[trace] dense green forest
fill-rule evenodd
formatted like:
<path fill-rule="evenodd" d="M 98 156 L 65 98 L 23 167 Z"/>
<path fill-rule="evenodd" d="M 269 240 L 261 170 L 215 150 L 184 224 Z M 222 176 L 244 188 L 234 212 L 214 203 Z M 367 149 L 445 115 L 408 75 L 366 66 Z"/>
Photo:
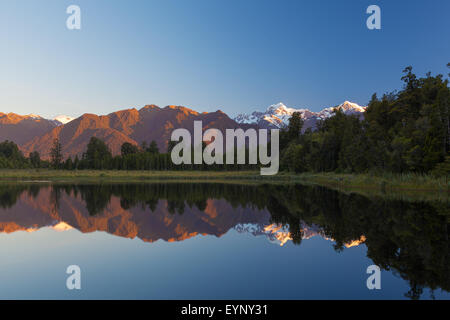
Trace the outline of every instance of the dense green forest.
<path fill-rule="evenodd" d="M 380 99 L 374 93 L 362 121 L 356 116 L 349 116 L 338 110 L 333 116 L 321 122 L 316 131 L 307 130 L 304 134 L 299 134 L 303 124 L 300 114 L 293 114 L 288 128 L 281 136 L 280 145 L 282 152 L 281 164 L 284 169 L 296 172 L 313 171 L 363 172 L 374 171 L 434 173 L 438 175 L 448 175 L 450 171 L 450 90 L 448 86 L 448 79 L 443 80 L 442 75 L 432 76 L 429 72 L 425 78 L 418 78 L 412 72 L 412 67 L 407 67 L 402 78 L 405 84 L 402 91 L 386 94 Z"/>
<path fill-rule="evenodd" d="M 345 115 L 341 110 L 336 110 L 333 116 L 318 123 L 317 130 L 302 130 L 303 122 L 300 113 L 294 113 L 287 128 L 280 132 L 280 170 L 295 172 L 338 172 L 343 173 L 386 172 L 403 173 L 407 172 L 428 173 L 438 176 L 448 176 L 450 171 L 450 91 L 447 80 L 441 75 L 432 76 L 429 72 L 424 78 L 419 78 L 413 73 L 411 67 L 407 67 L 402 78 L 404 85 L 401 91 L 384 94 L 380 99 L 374 93 L 362 119 L 353 115 Z M 135 170 L 242 170 L 257 169 L 258 165 L 176 165 L 171 162 L 170 152 L 175 142 L 169 143 L 168 153 L 160 153 L 154 140 L 148 147 L 145 142 L 139 147 L 125 142 L 121 149 L 121 155 L 113 156 L 107 145 L 100 139 L 92 137 L 84 154 L 80 157 L 63 159 L 62 147 L 59 141 L 55 140 L 52 148 L 50 161 L 42 161 L 38 152 L 31 152 L 27 159 L 13 142 L 7 141 L 0 143 L 0 168 L 49 168 L 73 170 L 92 169 Z"/>

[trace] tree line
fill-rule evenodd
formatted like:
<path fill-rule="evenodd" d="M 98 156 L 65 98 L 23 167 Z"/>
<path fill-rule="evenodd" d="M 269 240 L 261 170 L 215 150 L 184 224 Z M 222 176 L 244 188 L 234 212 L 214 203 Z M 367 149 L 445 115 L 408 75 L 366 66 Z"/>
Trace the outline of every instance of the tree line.
<path fill-rule="evenodd" d="M 300 113 L 294 113 L 290 119 L 287 128 L 280 132 L 280 170 L 298 173 L 303 172 L 342 172 L 346 173 L 387 172 L 403 173 L 407 172 L 430 173 L 440 176 L 448 176 L 450 172 L 450 93 L 447 80 L 441 75 L 432 76 L 429 72 L 424 78 L 418 78 L 412 71 L 412 67 L 406 67 L 402 78 L 404 85 L 401 91 L 388 93 L 379 98 L 374 93 L 362 120 L 357 115 L 347 115 L 337 108 L 331 117 L 318 122 L 316 130 L 302 130 L 304 124 Z M 133 170 L 245 170 L 258 169 L 259 165 L 226 165 L 186 164 L 174 165 L 169 154 L 176 142 L 169 141 L 167 153 L 160 153 L 155 141 L 138 146 L 127 142 L 122 145 L 120 155 L 114 156 L 105 142 L 93 136 L 88 143 L 86 151 L 80 156 L 63 158 L 61 143 L 56 138 L 51 149 L 49 161 L 43 161 L 37 151 L 31 152 L 28 158 L 24 157 L 15 143 L 8 141 L 0 143 L 0 168 L 48 168 L 72 170 L 84 169 Z"/>
<path fill-rule="evenodd" d="M 257 169 L 258 165 L 226 165 L 187 164 L 175 165 L 171 159 L 171 152 L 176 142 L 170 141 L 168 145 L 168 151 L 164 153 L 160 152 L 156 142 L 152 141 L 148 146 L 145 141 L 139 146 L 126 142 L 121 145 L 121 154 L 114 156 L 106 143 L 102 140 L 96 137 L 91 137 L 86 149 L 82 156 L 68 157 L 64 160 L 62 149 L 63 149 L 59 139 L 55 139 L 51 148 L 49 160 L 42 160 L 38 152 L 34 151 L 30 153 L 28 158 L 24 157 L 22 153 L 14 142 L 10 141 L 5 141 L 0 144 L 0 168 L 20 169 L 29 168 L 49 168 L 63 170 L 82 170 L 86 169 L 101 170 L 224 170 L 246 170 Z M 234 156 L 237 157 L 237 151 Z M 202 148 L 206 147 L 205 143 Z"/>
<path fill-rule="evenodd" d="M 398 92 L 386 93 L 380 99 L 374 93 L 362 120 L 357 115 L 346 115 L 340 110 L 336 110 L 333 116 L 319 122 L 317 130 L 307 130 L 302 134 L 303 121 L 299 113 L 294 113 L 286 130 L 281 132 L 280 139 L 281 169 L 299 173 L 307 171 L 357 173 L 386 171 L 400 173 L 410 172 L 431 173 L 441 176 L 450 175 L 450 90 L 448 86 L 448 78 L 444 80 L 442 75 L 433 76 L 429 73 L 423 78 L 417 78 L 411 67 L 407 67 L 402 78 L 405 87 Z"/>

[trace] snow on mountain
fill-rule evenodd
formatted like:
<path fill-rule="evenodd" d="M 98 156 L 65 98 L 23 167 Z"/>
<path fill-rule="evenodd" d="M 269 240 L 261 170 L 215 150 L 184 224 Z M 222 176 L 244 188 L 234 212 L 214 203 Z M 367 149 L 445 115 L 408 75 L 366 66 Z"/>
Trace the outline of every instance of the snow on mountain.
<path fill-rule="evenodd" d="M 238 224 L 233 228 L 239 233 L 246 233 L 251 234 L 254 236 L 264 236 L 272 243 L 282 246 L 293 240 L 291 233 L 289 231 L 289 226 L 274 223 L 270 224 L 260 223 L 246 223 L 244 224 Z M 327 237 L 324 232 L 319 226 L 314 224 L 309 225 L 303 222 L 300 222 L 300 227 L 302 234 L 302 240 L 307 240 L 313 238 L 311 237 L 319 236 L 326 240 L 334 242 L 334 239 Z M 363 234 L 360 238 L 342 244 L 347 248 L 358 246 L 366 241 L 366 237 Z"/>
<path fill-rule="evenodd" d="M 334 110 L 338 109 L 342 110 L 345 114 L 349 115 L 353 115 L 355 114 L 357 115 L 365 112 L 367 107 L 362 107 L 355 103 L 349 102 L 350 101 L 346 101 L 340 105 L 336 107 L 332 107 L 323 109 L 323 110 L 318 113 L 321 118 L 326 118 L 331 116 Z"/>
<path fill-rule="evenodd" d="M 64 115 L 60 115 L 58 116 L 53 119 L 55 122 L 59 122 L 59 124 L 57 125 L 65 124 L 75 119 L 76 118 Z"/>
<path fill-rule="evenodd" d="M 0 118 L 4 118 L 4 123 L 7 120 L 14 122 L 19 122 L 23 120 L 31 120 L 35 121 L 46 120 L 53 124 L 54 125 L 58 126 L 64 124 L 65 124 L 75 119 L 76 118 L 64 115 L 60 115 L 52 119 L 48 119 L 36 114 L 19 115 L 11 112 L 9 113 L 4 113 L 0 112 Z"/>
<path fill-rule="evenodd" d="M 44 119 L 40 116 L 35 114 L 29 114 L 24 117 L 35 119 Z"/>
<path fill-rule="evenodd" d="M 336 109 L 341 109 L 346 115 L 361 115 L 365 112 L 366 108 L 358 105 L 358 104 L 347 101 L 336 107 L 325 108 L 319 112 L 313 112 L 305 108 L 297 109 L 288 107 L 281 102 L 270 106 L 263 112 L 255 111 L 250 114 L 240 114 L 233 119 L 239 123 L 252 124 L 256 124 L 264 128 L 283 128 L 287 126 L 290 118 L 294 112 L 300 112 L 304 121 L 304 125 L 303 129 L 312 128 L 316 128 L 317 121 L 325 119 L 331 116 Z"/>
<path fill-rule="evenodd" d="M 255 236 L 265 236 L 271 242 L 278 245 L 282 246 L 288 242 L 288 241 L 292 241 L 292 237 L 289 231 L 289 227 L 286 225 L 284 226 L 280 224 L 250 223 L 243 224 L 239 224 L 234 227 L 235 230 L 240 233 L 247 233 L 251 234 Z M 301 221 L 302 239 L 309 239 L 315 236 L 321 236 L 325 238 L 322 230 L 318 226 L 314 225 L 308 225 L 302 222 Z"/>

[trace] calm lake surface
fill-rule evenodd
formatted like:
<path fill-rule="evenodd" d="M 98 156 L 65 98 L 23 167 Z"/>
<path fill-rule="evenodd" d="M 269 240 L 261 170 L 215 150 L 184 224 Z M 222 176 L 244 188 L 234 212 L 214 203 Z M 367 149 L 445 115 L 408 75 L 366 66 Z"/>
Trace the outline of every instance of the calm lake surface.
<path fill-rule="evenodd" d="M 0 298 L 9 299 L 300 299 L 450 299 L 450 255 L 449 244 L 450 206 L 448 201 L 407 201 L 340 193 L 326 188 L 297 185 L 243 185 L 206 183 L 112 184 L 68 184 L 32 183 L 28 184 L 0 184 Z M 66 268 L 77 264 L 81 270 L 81 290 L 68 290 Z M 369 276 L 366 271 L 371 264 L 381 267 L 381 290 L 368 290 L 366 283 Z"/>

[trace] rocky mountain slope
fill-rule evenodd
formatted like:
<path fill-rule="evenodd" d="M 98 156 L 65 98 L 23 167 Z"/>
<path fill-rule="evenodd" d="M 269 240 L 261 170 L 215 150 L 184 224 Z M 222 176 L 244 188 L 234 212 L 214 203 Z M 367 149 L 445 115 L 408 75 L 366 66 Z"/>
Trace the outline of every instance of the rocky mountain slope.
<path fill-rule="evenodd" d="M 216 128 L 220 130 L 240 128 L 245 129 L 250 127 L 257 128 L 283 128 L 287 126 L 289 119 L 294 112 L 300 112 L 305 122 L 303 129 L 316 128 L 317 122 L 331 116 L 334 110 L 339 109 L 346 114 L 354 114 L 362 117 L 366 108 L 347 101 L 336 107 L 326 108 L 319 112 L 313 112 L 307 109 L 301 109 L 289 108 L 281 103 L 270 106 L 263 112 L 255 111 L 250 114 L 241 114 L 232 119 L 222 111 L 200 113 L 191 109 L 181 106 L 168 106 L 161 108 L 155 105 L 147 105 L 139 110 L 135 108 L 122 110 L 105 115 L 85 114 L 75 119 L 67 116 L 59 116 L 51 120 L 35 115 L 29 115 L 23 116 L 12 113 L 0 113 L 0 141 L 11 140 L 18 144 L 25 156 L 34 151 L 38 151 L 43 159 L 49 159 L 50 150 L 54 139 L 58 138 L 62 145 L 64 158 L 77 155 L 80 157 L 85 151 L 90 138 L 94 136 L 103 140 L 107 143 L 114 155 L 120 154 L 120 149 L 123 143 L 128 142 L 135 145 L 140 145 L 144 142 L 149 143 L 154 140 L 161 151 L 167 150 L 167 145 L 173 130 L 179 128 L 187 128 L 192 134 L 194 120 L 201 120 L 203 124 L 203 129 Z"/>
<path fill-rule="evenodd" d="M 56 127 L 58 124 L 51 120 L 45 119 L 39 116 L 33 115 L 20 115 L 13 113 L 0 113 L 0 141 L 9 140 L 14 142 L 19 145 L 26 143 L 37 136 L 41 136 Z"/>
<path fill-rule="evenodd" d="M 144 142 L 156 141 L 160 150 L 165 151 L 173 129 L 185 128 L 193 132 L 193 122 L 200 119 L 203 123 L 203 129 L 216 128 L 220 130 L 251 127 L 251 125 L 239 124 L 221 111 L 200 113 L 182 106 L 168 106 L 163 108 L 153 105 L 148 105 L 138 110 L 134 108 L 115 112 L 105 115 L 85 114 L 65 124 L 55 127 L 44 134 L 38 136 L 20 146 L 25 155 L 33 151 L 38 151 L 43 159 L 48 159 L 53 140 L 58 137 L 62 145 L 64 157 L 77 155 L 82 156 L 92 135 L 106 142 L 114 155 L 120 154 L 120 148 L 125 141 L 139 146 Z"/>

